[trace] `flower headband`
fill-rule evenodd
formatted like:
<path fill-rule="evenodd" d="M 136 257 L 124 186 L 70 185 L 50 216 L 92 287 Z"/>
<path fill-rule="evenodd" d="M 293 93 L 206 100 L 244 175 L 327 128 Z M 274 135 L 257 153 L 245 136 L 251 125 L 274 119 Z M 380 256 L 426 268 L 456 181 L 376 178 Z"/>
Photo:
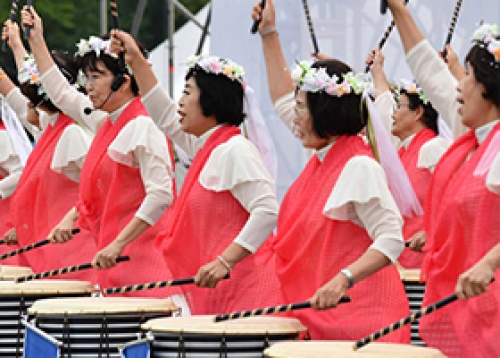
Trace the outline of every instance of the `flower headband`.
<path fill-rule="evenodd" d="M 423 91 L 416 83 L 412 82 L 404 81 L 402 80 L 398 91 L 400 95 L 402 90 L 411 95 L 418 95 L 418 97 L 426 106 L 429 102 L 429 99 Z"/>
<path fill-rule="evenodd" d="M 336 75 L 330 76 L 323 67 L 317 68 L 312 68 L 312 63 L 305 61 L 300 61 L 292 71 L 291 75 L 297 87 L 304 91 L 316 93 L 319 92 L 324 92 L 331 96 L 340 97 L 346 94 L 354 93 L 358 95 L 371 85 L 364 77 L 364 75 L 351 72 L 342 75 L 342 80 L 339 84 L 340 78 Z"/>
<path fill-rule="evenodd" d="M 42 100 L 49 100 L 49 98 L 39 79 L 40 76 L 38 68 L 33 54 L 26 54 L 23 59 L 22 67 L 20 69 L 18 75 L 18 79 L 21 84 L 27 83 L 38 86 L 37 93 L 44 98 Z"/>
<path fill-rule="evenodd" d="M 84 57 L 88 53 L 95 52 L 97 57 L 100 57 L 101 51 L 105 54 L 110 55 L 108 56 L 116 57 L 116 54 L 111 53 L 110 48 L 110 40 L 104 40 L 99 37 L 91 36 L 88 40 L 82 39 L 75 45 L 78 49 L 75 55 L 80 57 Z"/>
<path fill-rule="evenodd" d="M 472 42 L 476 43 L 479 46 L 489 51 L 494 57 L 496 62 L 500 62 L 500 33 L 498 25 L 494 24 L 490 24 L 484 23 L 475 31 L 472 38 Z"/>
<path fill-rule="evenodd" d="M 238 81 L 245 88 L 245 82 L 243 77 L 245 73 L 243 67 L 228 59 L 225 59 L 213 56 L 201 55 L 195 56 L 190 56 L 187 61 L 188 70 L 198 67 L 205 71 L 206 73 L 219 75 L 220 74 L 225 76 L 233 81 Z"/>

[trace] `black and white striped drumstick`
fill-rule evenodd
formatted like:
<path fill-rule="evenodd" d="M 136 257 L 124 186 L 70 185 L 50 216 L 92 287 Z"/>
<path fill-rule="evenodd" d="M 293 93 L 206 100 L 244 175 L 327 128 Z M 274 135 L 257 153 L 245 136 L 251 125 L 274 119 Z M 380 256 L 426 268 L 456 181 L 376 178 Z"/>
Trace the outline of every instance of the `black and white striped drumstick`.
<path fill-rule="evenodd" d="M 61 275 L 93 268 L 91 263 L 87 263 L 78 265 L 66 267 L 58 269 L 30 275 L 16 278 L 14 282 L 19 283 L 35 280 L 42 279 L 49 277 Z M 131 260 L 129 256 L 121 256 L 116 259 L 116 263 L 118 263 Z"/>
<path fill-rule="evenodd" d="M 382 38 L 379 42 L 378 47 L 380 49 L 382 49 L 393 30 L 395 26 L 395 22 L 393 19 L 390 24 L 384 34 Z M 372 63 L 367 64 L 367 65 L 365 69 L 365 73 L 369 73 L 368 72 Z M 405 0 L 405 5 L 407 4 L 409 0 Z"/>
<path fill-rule="evenodd" d="M 18 0 L 13 0 L 12 3 L 11 7 L 11 11 L 9 15 L 9 19 L 14 22 L 16 17 L 18 6 Z M 2 47 L 2 51 L 5 52 L 7 51 L 7 43 L 8 39 L 7 39 L 3 41 Z"/>
<path fill-rule="evenodd" d="M 30 31 L 31 27 L 30 26 L 26 26 L 24 30 L 25 38 L 28 39 L 30 35 Z M 33 6 L 34 0 L 27 0 L 26 5 L 26 6 L 31 7 Z"/>
<path fill-rule="evenodd" d="M 214 322 L 219 322 L 228 320 L 232 320 L 242 318 L 255 316 L 264 315 L 289 311 L 302 309 L 311 308 L 311 302 L 307 301 L 305 302 L 295 303 L 286 305 L 274 306 L 239 312 L 235 312 L 228 314 L 218 315 L 214 317 Z M 345 296 L 340 299 L 339 303 L 346 303 L 351 302 L 351 298 L 349 296 Z"/>
<path fill-rule="evenodd" d="M 308 6 L 307 0 L 302 0 L 305 15 L 312 41 L 315 54 L 319 53 L 319 49 L 314 29 Z"/>
<path fill-rule="evenodd" d="M 255 20 L 251 28 L 251 34 L 255 34 L 257 31 L 260 24 L 261 20 Z M 261 0 L 260 4 L 260 8 L 263 10 L 265 8 L 266 0 Z"/>
<path fill-rule="evenodd" d="M 459 14 L 462 3 L 462 0 L 458 0 L 453 14 L 452 21 L 451 21 L 448 33 L 445 43 L 442 57 L 445 59 L 447 55 L 447 51 L 446 46 L 450 44 L 452 39 L 453 34 L 455 29 Z"/>
<path fill-rule="evenodd" d="M 459 298 L 455 293 L 439 301 L 416 312 L 411 315 L 404 318 L 399 321 L 392 324 L 375 333 L 372 334 L 356 342 L 352 349 L 356 350 L 404 326 L 414 322 L 418 319 L 443 307 L 457 300 Z"/>
<path fill-rule="evenodd" d="M 8 253 L 6 253 L 0 256 L 0 261 L 19 254 L 38 248 L 46 245 L 50 243 L 50 240 L 46 239 L 40 241 L 12 251 Z M 76 228 L 72 230 L 72 235 L 76 234 L 80 232 L 80 228 Z"/>
<path fill-rule="evenodd" d="M 194 276 L 189 278 L 180 279 L 165 281 L 159 281 L 155 282 L 132 285 L 128 286 L 124 286 L 109 288 L 104 289 L 103 293 L 106 295 L 114 294 L 118 294 L 137 291 L 146 290 L 157 289 L 167 287 L 183 285 L 190 284 L 195 284 L 195 280 Z M 227 275 L 222 279 L 227 279 L 231 276 Z"/>

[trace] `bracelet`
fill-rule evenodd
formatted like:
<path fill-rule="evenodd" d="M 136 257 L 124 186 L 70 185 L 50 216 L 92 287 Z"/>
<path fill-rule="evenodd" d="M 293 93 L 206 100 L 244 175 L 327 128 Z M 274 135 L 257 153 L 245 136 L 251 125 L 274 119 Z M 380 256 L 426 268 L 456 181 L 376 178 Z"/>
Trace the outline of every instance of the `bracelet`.
<path fill-rule="evenodd" d="M 271 28 L 266 28 L 259 30 L 259 34 L 262 36 L 269 35 L 267 34 L 277 33 L 277 29 L 274 27 L 269 27 Z"/>
<path fill-rule="evenodd" d="M 349 287 L 347 288 L 351 288 L 353 287 L 355 283 L 354 278 L 351 271 L 347 268 L 343 268 L 345 269 L 340 270 L 340 273 L 344 274 L 347 278 L 349 283 Z"/>
<path fill-rule="evenodd" d="M 8 78 L 7 74 L 3 73 L 1 73 L 0 76 L 0 81 L 4 79 Z"/>
<path fill-rule="evenodd" d="M 218 256 L 217 258 L 228 270 L 230 273 L 232 270 L 232 269 L 230 265 L 222 256 Z"/>

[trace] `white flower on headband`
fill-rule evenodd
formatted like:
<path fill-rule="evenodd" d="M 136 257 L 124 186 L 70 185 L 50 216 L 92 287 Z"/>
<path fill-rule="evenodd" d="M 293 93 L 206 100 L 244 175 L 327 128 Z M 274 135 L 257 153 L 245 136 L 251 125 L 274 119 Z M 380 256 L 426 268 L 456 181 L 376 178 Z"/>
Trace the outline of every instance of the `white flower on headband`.
<path fill-rule="evenodd" d="M 411 82 L 403 80 L 401 80 L 401 86 L 399 87 L 399 91 L 404 90 L 405 90 L 406 93 L 414 95 L 418 95 L 419 99 L 426 105 L 430 102 L 429 101 L 427 97 L 423 91 L 415 82 Z"/>
<path fill-rule="evenodd" d="M 312 68 L 312 62 L 300 61 L 297 64 L 291 72 L 291 76 L 297 87 L 304 91 L 313 93 L 324 92 L 331 96 L 340 97 L 346 94 L 354 93 L 358 95 L 362 93 L 365 89 L 369 87 L 370 83 L 363 74 L 357 74 L 350 72 L 342 75 L 342 80 L 336 75 L 330 76 L 324 67 L 316 68 Z"/>
<path fill-rule="evenodd" d="M 204 70 L 205 72 L 218 75 L 221 74 L 227 77 L 233 81 L 237 81 L 245 87 L 244 77 L 244 71 L 243 67 L 228 59 L 219 58 L 214 56 L 199 55 L 197 56 L 190 56 L 187 61 L 187 65 L 189 69 L 193 68 L 198 67 Z"/>
<path fill-rule="evenodd" d="M 39 79 L 40 76 L 38 68 L 33 54 L 28 54 L 24 56 L 22 66 L 18 74 L 18 79 L 21 84 L 30 82 L 28 84 L 38 85 L 37 91 L 38 95 L 43 96 L 44 101 L 49 99 L 49 98 Z"/>
<path fill-rule="evenodd" d="M 494 56 L 496 61 L 500 63 L 500 31 L 498 25 L 494 24 L 490 24 L 484 23 L 474 32 L 472 39 L 476 44 L 486 49 Z"/>
<path fill-rule="evenodd" d="M 104 40 L 99 37 L 91 36 L 88 40 L 82 39 L 75 45 L 78 49 L 76 53 L 77 56 L 82 57 L 91 52 L 95 52 L 97 57 L 100 57 L 101 51 L 106 54 L 115 57 L 117 56 L 110 52 L 110 40 Z"/>

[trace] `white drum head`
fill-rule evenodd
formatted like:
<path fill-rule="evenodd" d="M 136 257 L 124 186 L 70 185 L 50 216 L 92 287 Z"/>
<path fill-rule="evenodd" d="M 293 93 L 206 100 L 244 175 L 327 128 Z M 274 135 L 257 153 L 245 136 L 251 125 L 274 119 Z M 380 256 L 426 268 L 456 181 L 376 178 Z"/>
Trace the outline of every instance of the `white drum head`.
<path fill-rule="evenodd" d="M 18 277 L 30 275 L 34 273 L 30 267 L 17 266 L 7 265 L 0 265 L 0 281 L 7 280 L 7 281 L 11 281 Z"/>
<path fill-rule="evenodd" d="M 99 291 L 89 282 L 74 280 L 37 280 L 21 283 L 16 283 L 12 281 L 0 281 L 0 296 L 14 295 L 23 296 L 33 296 L 56 295 L 88 293 L 88 294 Z"/>
<path fill-rule="evenodd" d="M 213 321 L 214 316 L 193 316 L 189 317 L 176 317 L 165 319 L 155 319 L 147 322 L 141 326 L 142 329 L 157 332 L 213 334 L 241 335 L 286 334 L 303 332 L 307 330 L 297 319 L 280 317 L 264 316 L 243 318 L 215 323 Z"/>
<path fill-rule="evenodd" d="M 36 301 L 32 307 L 27 312 L 40 316 L 43 315 L 49 316 L 72 315 L 93 315 L 139 313 L 161 313 L 163 312 L 169 314 L 179 309 L 170 301 L 172 300 L 149 298 L 115 297 L 85 297 L 81 298 L 48 299 Z"/>
<path fill-rule="evenodd" d="M 308 342 L 304 341 L 298 342 L 290 341 L 292 342 L 279 342 L 264 351 L 264 356 L 272 358 L 369 358 L 446 358 L 439 350 L 431 348 L 417 347 L 409 345 L 385 343 L 371 343 L 363 347 L 357 351 L 352 350 L 355 342 L 327 341 L 312 341 Z"/>

